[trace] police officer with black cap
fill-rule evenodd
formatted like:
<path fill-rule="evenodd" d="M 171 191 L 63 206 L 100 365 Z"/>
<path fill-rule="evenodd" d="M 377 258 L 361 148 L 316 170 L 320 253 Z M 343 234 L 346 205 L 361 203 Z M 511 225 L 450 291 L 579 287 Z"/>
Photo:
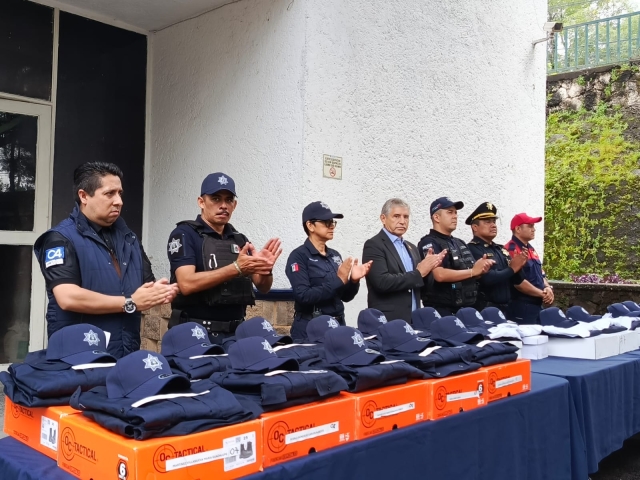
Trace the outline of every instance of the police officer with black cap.
<path fill-rule="evenodd" d="M 477 301 L 473 308 L 480 311 L 487 307 L 497 307 L 503 312 L 507 312 L 507 308 L 511 298 L 511 286 L 520 284 L 525 280 L 521 271 L 527 260 L 526 255 L 520 254 L 511 258 L 504 246 L 494 243 L 493 239 L 497 236 L 497 208 L 491 202 L 484 202 L 477 207 L 466 220 L 465 224 L 470 225 L 474 236 L 468 246 L 475 259 L 487 258 L 495 261 L 488 272 L 480 277 Z"/>
<path fill-rule="evenodd" d="M 441 197 L 432 202 L 430 211 L 433 227 L 428 234 L 421 239 L 418 245 L 419 252 L 423 259 L 430 251 L 437 254 L 443 251 L 447 251 L 441 266 L 434 268 L 427 278 L 421 292 L 421 296 L 424 306 L 434 307 L 442 316 L 453 315 L 459 308 L 472 306 L 476 303 L 478 288 L 478 279 L 487 272 L 495 262 L 485 256 L 477 260 L 473 256 L 465 242 L 451 235 L 457 226 L 457 211 L 463 208 L 464 204 L 460 201 L 453 201 L 447 197 Z"/>
<path fill-rule="evenodd" d="M 339 252 L 327 247 L 326 243 L 333 239 L 337 223 L 336 219 L 343 219 L 342 214 L 332 212 L 329 206 L 323 202 L 317 201 L 305 206 L 302 215 L 303 228 L 308 237 L 304 244 L 293 250 L 287 261 L 286 274 L 292 286 L 295 302 L 295 315 L 290 334 L 294 341 L 307 341 L 307 325 L 310 320 L 321 315 L 329 315 L 337 320 L 341 325 L 345 325 L 344 310 L 344 303 L 352 300 L 358 292 L 360 279 L 367 275 L 373 262 L 359 264 L 358 259 L 350 257 L 343 260 Z"/>
<path fill-rule="evenodd" d="M 244 319 L 247 306 L 255 304 L 253 285 L 262 293 L 268 293 L 272 284 L 272 269 L 281 252 L 281 241 L 276 238 L 270 239 L 262 250 L 258 251 L 243 234 L 239 233 L 229 222 L 237 204 L 235 183 L 231 177 L 219 171 L 207 176 L 202 183 L 200 195 L 197 200 L 202 213 L 193 221 L 180 221 L 169 237 L 168 250 L 172 280 L 177 282 L 180 292 L 172 303 L 172 315 L 169 326 L 191 321 L 201 324 L 208 332 L 213 343 L 222 344 L 224 339 L 234 334 L 236 328 Z"/>

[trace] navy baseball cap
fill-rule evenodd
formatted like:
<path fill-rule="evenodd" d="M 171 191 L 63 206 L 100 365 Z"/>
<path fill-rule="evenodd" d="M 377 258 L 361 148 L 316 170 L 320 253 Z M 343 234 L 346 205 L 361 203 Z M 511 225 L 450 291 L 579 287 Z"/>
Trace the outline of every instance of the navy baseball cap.
<path fill-rule="evenodd" d="M 408 353 L 422 352 L 425 348 L 435 345 L 435 342 L 427 338 L 419 337 L 417 333 L 405 320 L 397 319 L 389 322 L 381 326 L 378 332 L 381 342 L 383 350 L 395 350 Z"/>
<path fill-rule="evenodd" d="M 324 202 L 316 201 L 311 203 L 305 207 L 302 213 L 302 220 L 303 224 L 310 220 L 323 220 L 340 219 L 344 218 L 343 214 L 333 213 L 328 205 Z"/>
<path fill-rule="evenodd" d="M 623 316 L 630 317 L 640 317 L 640 311 L 636 312 L 637 311 L 631 311 L 628 307 L 621 303 L 614 303 L 607 307 L 608 312 L 615 318 Z"/>
<path fill-rule="evenodd" d="M 225 352 L 222 346 L 210 343 L 208 333 L 202 326 L 195 322 L 188 322 L 174 326 L 168 330 L 162 338 L 161 353 L 165 356 L 174 356 L 182 358 L 189 358 L 194 356 L 224 354 Z"/>
<path fill-rule="evenodd" d="M 541 325 L 546 326 L 555 326 L 559 328 L 569 328 L 578 325 L 578 321 L 567 319 L 563 311 L 556 307 L 551 307 L 540 310 L 539 317 Z"/>
<path fill-rule="evenodd" d="M 115 358 L 106 352 L 106 336 L 103 330 L 90 324 L 75 324 L 63 328 L 53 333 L 49 339 L 48 347 L 46 350 L 46 360 L 59 360 L 72 366 L 92 363 L 101 363 L 116 362 Z"/>
<path fill-rule="evenodd" d="M 430 331 L 431 325 L 433 321 L 437 319 L 442 318 L 438 311 L 431 307 L 425 307 L 423 308 L 419 308 L 413 311 L 411 317 L 413 326 L 414 326 L 422 331 Z"/>
<path fill-rule="evenodd" d="M 448 197 L 440 197 L 435 200 L 431 203 L 430 210 L 430 215 L 432 215 L 439 210 L 454 207 L 458 210 L 462 209 L 464 207 L 464 203 L 461 201 L 453 201 Z"/>
<path fill-rule="evenodd" d="M 291 337 L 287 335 L 280 335 L 276 333 L 271 323 L 263 317 L 254 317 L 241 323 L 237 328 L 235 332 L 236 339 L 242 339 L 254 336 L 259 336 L 267 339 L 272 346 L 276 345 L 277 343 L 288 344 L 294 343 Z"/>
<path fill-rule="evenodd" d="M 359 312 L 357 320 L 358 330 L 365 335 L 375 335 L 381 326 L 387 323 L 386 317 L 382 311 L 372 308 L 368 308 Z"/>
<path fill-rule="evenodd" d="M 626 301 L 620 302 L 625 306 L 631 311 L 640 311 L 640 304 L 639 306 L 636 302 L 628 300 L 629 301 Z"/>
<path fill-rule="evenodd" d="M 340 325 L 338 321 L 333 317 L 328 315 L 321 315 L 310 320 L 307 325 L 306 330 L 309 341 L 316 343 L 324 343 L 324 336 L 327 330 L 338 328 Z"/>
<path fill-rule="evenodd" d="M 601 319 L 603 317 L 600 315 L 590 315 L 587 310 L 580 306 L 575 305 L 569 308 L 566 312 L 566 317 L 571 320 L 586 322 L 590 322 Z"/>
<path fill-rule="evenodd" d="M 478 329 L 483 332 L 489 333 L 488 328 L 495 326 L 494 322 L 485 319 L 481 313 L 472 307 L 465 307 L 458 310 L 456 317 L 460 319 L 468 328 L 473 329 Z"/>
<path fill-rule="evenodd" d="M 231 177 L 221 172 L 217 172 L 208 175 L 203 181 L 201 187 L 201 196 L 206 194 L 211 195 L 224 190 L 231 192 L 235 196 L 237 196 L 235 189 L 235 182 Z"/>
<path fill-rule="evenodd" d="M 179 393 L 190 389 L 190 381 L 186 376 L 172 372 L 167 361 L 163 355 L 147 350 L 139 350 L 119 359 L 116 364 L 107 375 L 106 382 L 107 393 L 109 398 L 127 398 L 135 401 L 162 393 Z"/>
<path fill-rule="evenodd" d="M 298 361 L 292 358 L 282 358 L 278 357 L 268 340 L 261 336 L 253 336 L 245 338 L 239 339 L 229 347 L 229 359 L 233 369 L 255 371 L 273 370 L 278 369 L 290 371 L 299 371 L 299 366 Z"/>
<path fill-rule="evenodd" d="M 324 340 L 325 350 L 325 356 L 328 363 L 333 364 L 339 363 L 344 365 L 353 366 L 364 366 L 385 361 L 385 357 L 378 351 L 367 348 L 362 334 L 359 330 L 352 327 L 345 326 L 341 326 L 337 328 L 328 330 L 325 334 Z"/>
<path fill-rule="evenodd" d="M 432 322 L 431 326 L 432 338 L 435 340 L 442 339 L 462 343 L 471 343 L 484 340 L 484 336 L 482 334 L 470 331 L 466 327 L 461 320 L 454 316 L 445 316 Z"/>
<path fill-rule="evenodd" d="M 509 322 L 502 311 L 496 307 L 487 307 L 482 310 L 481 314 L 485 321 L 489 321 L 494 323 L 496 325 Z"/>

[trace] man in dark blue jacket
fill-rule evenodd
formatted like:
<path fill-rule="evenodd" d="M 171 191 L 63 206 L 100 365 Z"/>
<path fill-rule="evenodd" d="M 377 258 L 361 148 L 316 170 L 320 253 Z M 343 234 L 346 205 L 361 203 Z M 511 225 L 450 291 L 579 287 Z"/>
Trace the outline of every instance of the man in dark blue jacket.
<path fill-rule="evenodd" d="M 156 305 L 171 302 L 177 292 L 177 286 L 169 284 L 167 278 L 155 281 L 150 264 L 137 235 L 132 232 L 120 216 L 122 205 L 122 171 L 115 164 L 92 162 L 79 166 L 74 172 L 74 188 L 76 205 L 69 217 L 39 237 L 34 246 L 34 251 L 46 281 L 48 298 L 47 321 L 48 337 L 64 326 L 81 323 L 90 323 L 111 334 L 107 351 L 117 359 L 140 349 L 140 312 Z"/>

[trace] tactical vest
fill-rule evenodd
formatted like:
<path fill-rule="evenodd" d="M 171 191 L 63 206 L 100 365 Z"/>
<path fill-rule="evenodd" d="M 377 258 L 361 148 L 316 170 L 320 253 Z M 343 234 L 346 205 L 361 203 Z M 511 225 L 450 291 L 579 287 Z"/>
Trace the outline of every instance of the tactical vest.
<path fill-rule="evenodd" d="M 60 233 L 73 244 L 81 274 L 82 288 L 106 295 L 130 297 L 143 283 L 143 262 L 138 238 L 126 225 L 123 219 L 119 218 L 112 227 L 113 240 L 120 264 L 120 276 L 114 267 L 112 258 L 105 244 L 91 227 L 76 205 L 69 218 L 49 230 Z M 141 313 L 137 311 L 131 314 L 122 312 L 105 314 L 83 314 L 61 309 L 51 291 L 47 291 L 49 301 L 47 311 L 47 329 L 49 337 L 59 329 L 69 325 L 80 323 L 89 323 L 111 333 L 108 352 L 118 358 L 140 349 L 140 327 Z M 38 259 L 43 253 L 41 249 L 46 233 L 35 242 L 34 250 Z"/>
<path fill-rule="evenodd" d="M 191 305 L 200 305 L 205 304 L 209 306 L 224 305 L 255 305 L 255 300 L 252 281 L 250 276 L 242 276 L 224 282 L 210 289 L 187 296 L 178 294 L 173 303 L 174 308 L 180 308 Z M 194 229 L 202 239 L 202 259 L 205 271 L 213 271 L 230 265 L 237 260 L 239 252 L 247 242 L 245 237 L 233 229 L 230 238 L 224 239 L 215 238 L 205 233 L 203 224 L 195 221 L 184 221 L 177 224 L 185 224 Z"/>
<path fill-rule="evenodd" d="M 421 292 L 421 297 L 425 306 L 436 305 L 440 305 L 458 308 L 471 306 L 475 304 L 478 291 L 478 282 L 473 278 L 453 283 L 446 283 L 436 282 L 433 277 L 433 274 L 429 274 L 427 280 L 426 285 Z M 456 270 L 461 270 L 470 269 L 475 265 L 475 260 L 471 252 L 465 243 L 458 239 L 453 237 L 449 241 L 433 236 L 427 237 L 439 245 L 443 250 L 447 248 L 451 269 Z"/>

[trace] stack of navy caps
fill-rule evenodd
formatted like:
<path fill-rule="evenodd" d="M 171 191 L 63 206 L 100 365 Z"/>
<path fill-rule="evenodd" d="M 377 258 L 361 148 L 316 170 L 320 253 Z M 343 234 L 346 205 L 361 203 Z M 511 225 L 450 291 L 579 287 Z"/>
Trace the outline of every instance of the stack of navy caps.
<path fill-rule="evenodd" d="M 208 333 L 202 326 L 194 322 L 187 322 L 173 327 L 166 332 L 162 339 L 161 352 L 163 356 L 173 356 L 183 358 L 190 358 L 195 356 L 224 354 L 224 350 L 222 346 L 209 343 Z"/>
<path fill-rule="evenodd" d="M 325 356 L 328 363 L 337 363 L 349 366 L 364 366 L 384 361 L 385 357 L 379 352 L 373 349 L 367 348 L 363 335 L 359 330 L 352 327 L 345 326 L 341 326 L 337 328 L 328 330 L 325 334 L 324 342 L 325 350 Z"/>
<path fill-rule="evenodd" d="M 49 343 L 46 352 L 46 360 L 51 361 L 58 360 L 73 366 L 92 363 L 111 363 L 117 360 L 106 352 L 107 344 L 105 332 L 99 328 L 89 324 L 75 324 L 63 328 L 53 333 L 49 339 Z"/>
<path fill-rule="evenodd" d="M 379 328 L 388 322 L 384 314 L 379 310 L 372 308 L 368 308 L 361 311 L 358 316 L 357 322 L 359 331 L 365 335 L 376 335 Z"/>
<path fill-rule="evenodd" d="M 560 328 L 570 328 L 574 326 L 578 325 L 578 321 L 567 319 L 563 311 L 556 307 L 550 307 L 542 310 L 539 315 L 541 325 L 546 326 L 554 326 Z"/>
<path fill-rule="evenodd" d="M 608 306 L 607 309 L 610 314 L 615 318 L 620 317 L 640 317 L 640 311 L 632 311 L 625 305 L 621 303 L 615 303 Z"/>
<path fill-rule="evenodd" d="M 499 308 L 495 307 L 487 307 L 482 310 L 481 314 L 485 321 L 489 321 L 494 323 L 496 325 L 504 323 L 511 323 L 506 318 L 503 312 Z"/>
<path fill-rule="evenodd" d="M 566 317 L 571 320 L 579 321 L 584 322 L 589 322 L 589 323 L 602 318 L 602 315 L 590 315 L 587 310 L 582 307 L 578 306 L 571 306 L 566 312 Z"/>
<path fill-rule="evenodd" d="M 253 336 L 240 339 L 235 343 L 229 347 L 229 357 L 232 369 L 254 372 L 265 372 L 277 369 L 291 371 L 299 371 L 299 365 L 296 359 L 289 358 L 280 358 L 274 351 L 268 339 L 261 336 Z"/>
<path fill-rule="evenodd" d="M 483 340 L 484 336 L 481 334 L 474 332 L 468 330 L 461 320 L 454 316 L 445 316 L 432 322 L 431 327 L 431 335 L 434 340 L 444 340 L 453 342 L 473 344 Z"/>
<path fill-rule="evenodd" d="M 491 321 L 484 319 L 481 313 L 474 308 L 470 307 L 466 307 L 458 310 L 456 317 L 461 320 L 468 330 L 488 336 L 490 333 L 488 329 L 496 325 Z"/>
<path fill-rule="evenodd" d="M 306 328 L 308 338 L 311 343 L 323 343 L 325 334 L 328 330 L 340 327 L 338 321 L 334 317 L 327 315 L 321 315 L 314 318 L 309 321 Z"/>
<path fill-rule="evenodd" d="M 189 379 L 182 375 L 172 373 L 168 362 L 163 355 L 147 350 L 139 350 L 119 359 L 107 376 L 106 381 L 107 394 L 110 399 L 126 398 L 136 401 L 163 393 L 181 393 L 189 390 L 191 385 Z"/>
<path fill-rule="evenodd" d="M 430 331 L 431 323 L 437 319 L 442 318 L 438 311 L 431 307 L 425 307 L 417 309 L 412 312 L 412 323 L 414 327 L 422 331 Z"/>
<path fill-rule="evenodd" d="M 278 344 L 291 344 L 293 341 L 291 337 L 286 335 L 278 335 L 269 321 L 262 317 L 254 317 L 241 323 L 237 328 L 235 332 L 236 339 L 242 339 L 255 336 L 259 336 L 268 340 L 271 346 Z"/>
<path fill-rule="evenodd" d="M 629 301 L 623 301 L 622 304 L 628 308 L 631 312 L 640 312 L 640 304 L 639 306 L 636 302 L 628 300 Z"/>
<path fill-rule="evenodd" d="M 409 353 L 415 353 L 423 351 L 426 347 L 434 346 L 435 342 L 427 338 L 420 337 L 410 324 L 403 320 L 397 319 L 389 322 L 384 325 L 378 330 L 378 334 L 381 340 L 382 347 L 384 351 L 393 350 Z"/>

